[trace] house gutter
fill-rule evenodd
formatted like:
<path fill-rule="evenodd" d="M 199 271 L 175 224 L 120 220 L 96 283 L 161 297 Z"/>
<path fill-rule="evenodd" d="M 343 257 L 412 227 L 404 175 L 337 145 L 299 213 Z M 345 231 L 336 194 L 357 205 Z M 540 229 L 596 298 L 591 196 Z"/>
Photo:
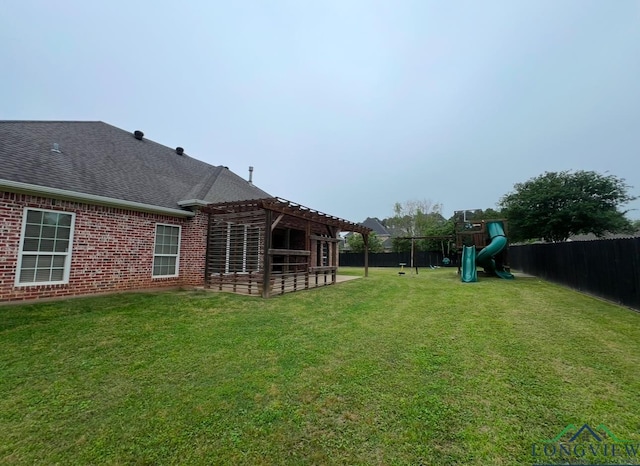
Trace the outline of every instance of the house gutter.
<path fill-rule="evenodd" d="M 62 200 L 66 200 L 96 205 L 100 205 L 142 212 L 160 214 L 178 217 L 191 217 L 196 216 L 194 212 L 183 210 L 118 199 L 61 189 L 41 186 L 32 184 L 0 179 L 0 190 L 24 194 L 38 195 Z"/>
<path fill-rule="evenodd" d="M 193 208 L 206 207 L 210 203 L 203 200 L 195 199 L 190 199 L 188 200 L 178 201 L 177 204 L 182 207 Z"/>

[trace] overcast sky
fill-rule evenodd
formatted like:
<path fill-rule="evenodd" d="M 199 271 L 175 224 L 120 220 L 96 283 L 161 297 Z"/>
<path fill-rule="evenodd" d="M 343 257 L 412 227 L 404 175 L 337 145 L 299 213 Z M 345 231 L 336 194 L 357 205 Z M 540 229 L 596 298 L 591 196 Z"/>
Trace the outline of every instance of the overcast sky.
<path fill-rule="evenodd" d="M 270 193 L 351 221 L 392 216 L 394 202 L 428 199 L 442 204 L 447 218 L 456 210 L 493 207 L 515 184 L 548 171 L 591 169 L 624 178 L 637 196 L 640 192 L 640 0 L 435 1 L 376 0 L 133 1 L 3 0 L 0 18 L 0 120 L 100 120 L 127 130 L 141 129 L 148 138 L 171 147 L 181 146 L 191 156 L 215 165 L 224 165 L 244 177 L 254 165 L 254 183 Z M 629 213 L 630 218 L 640 218 L 640 210 Z M 627 207 L 640 209 L 640 200 Z"/>

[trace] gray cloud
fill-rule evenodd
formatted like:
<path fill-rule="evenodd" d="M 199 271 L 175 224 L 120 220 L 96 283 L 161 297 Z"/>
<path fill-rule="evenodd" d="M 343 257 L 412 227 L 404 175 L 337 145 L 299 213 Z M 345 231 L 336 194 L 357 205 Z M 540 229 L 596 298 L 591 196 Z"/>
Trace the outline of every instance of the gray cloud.
<path fill-rule="evenodd" d="M 458 209 L 491 207 L 516 184 L 546 171 L 577 169 L 594 170 L 623 177 L 640 193 L 640 9 L 638 1 L 539 1 L 437 2 L 433 1 L 219 2 L 62 2 L 9 0 L 0 19 L 0 58 L 3 64 L 0 117 L 4 119 L 102 120 L 125 129 L 142 129 L 148 137 L 169 146 L 183 146 L 191 156 L 244 173 L 253 164 L 255 183 L 267 191 L 320 210 L 352 220 L 389 216 L 396 201 L 427 198 L 443 204 L 447 215 Z M 640 209 L 638 200 L 629 207 Z"/>

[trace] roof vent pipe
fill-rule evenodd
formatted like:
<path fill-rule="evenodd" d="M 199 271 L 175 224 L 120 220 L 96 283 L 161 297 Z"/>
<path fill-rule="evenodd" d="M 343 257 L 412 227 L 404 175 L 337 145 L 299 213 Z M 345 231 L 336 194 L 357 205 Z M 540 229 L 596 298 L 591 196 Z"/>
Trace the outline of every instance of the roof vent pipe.
<path fill-rule="evenodd" d="M 253 166 L 249 166 L 249 178 L 248 182 L 252 184 L 252 178 L 253 170 L 254 170 Z"/>
<path fill-rule="evenodd" d="M 144 136 L 144 133 L 141 131 L 138 130 L 134 131 L 134 137 L 138 140 L 142 140 Z"/>
<path fill-rule="evenodd" d="M 184 149 L 181 147 L 176 147 L 176 149 L 175 150 L 177 154 L 182 156 L 184 152 Z"/>

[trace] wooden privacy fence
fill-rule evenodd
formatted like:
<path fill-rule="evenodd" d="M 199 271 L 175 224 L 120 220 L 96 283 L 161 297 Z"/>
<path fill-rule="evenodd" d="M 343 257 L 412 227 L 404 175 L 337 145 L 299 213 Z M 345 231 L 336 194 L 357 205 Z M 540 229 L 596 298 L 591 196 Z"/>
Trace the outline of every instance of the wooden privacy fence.
<path fill-rule="evenodd" d="M 627 239 L 617 239 L 538 244 L 511 246 L 509 251 L 511 265 L 513 269 L 573 288 L 635 309 L 640 310 L 640 238 L 629 238 Z"/>
<path fill-rule="evenodd" d="M 369 260 L 368 265 L 374 267 L 398 267 L 400 263 L 410 264 L 411 260 L 411 253 L 407 252 L 397 253 L 390 252 L 386 253 L 369 253 Z M 420 268 L 424 268 L 432 266 L 443 266 L 443 255 L 441 252 L 427 251 L 419 251 L 414 253 L 414 265 Z M 364 253 L 339 253 L 339 266 L 360 267 L 364 266 Z M 457 266 L 457 255 L 452 253 L 449 257 L 450 261 L 449 266 Z"/>

